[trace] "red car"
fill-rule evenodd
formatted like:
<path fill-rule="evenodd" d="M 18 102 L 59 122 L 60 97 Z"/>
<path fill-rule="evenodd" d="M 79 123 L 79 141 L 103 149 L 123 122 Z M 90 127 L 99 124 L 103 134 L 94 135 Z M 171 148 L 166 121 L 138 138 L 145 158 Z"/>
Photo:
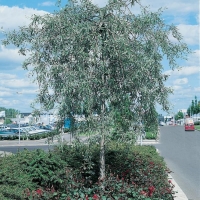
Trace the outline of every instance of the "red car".
<path fill-rule="evenodd" d="M 190 131 L 188 130 L 193 131 L 195 130 L 194 123 L 194 122 L 192 118 L 185 118 L 185 131 Z"/>

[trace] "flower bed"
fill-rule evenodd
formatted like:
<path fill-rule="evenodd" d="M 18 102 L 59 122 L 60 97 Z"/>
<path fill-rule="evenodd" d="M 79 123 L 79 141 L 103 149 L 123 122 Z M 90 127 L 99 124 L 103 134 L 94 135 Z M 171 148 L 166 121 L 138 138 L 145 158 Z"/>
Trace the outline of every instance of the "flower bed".
<path fill-rule="evenodd" d="M 159 200 L 163 199 L 168 200 L 173 200 L 173 186 L 168 180 L 168 175 L 169 171 L 166 165 L 153 146 L 136 146 L 124 144 L 118 144 L 113 142 L 106 145 L 106 176 L 104 180 L 99 179 L 99 150 L 98 145 L 91 145 L 89 149 L 86 145 L 71 146 L 65 145 L 60 149 L 59 145 L 54 150 L 47 153 L 41 150 L 31 151 L 25 150 L 9 157 L 1 158 L 0 163 L 1 170 L 0 173 L 0 195 L 1 199 L 47 199 L 51 200 L 56 199 L 86 200 L 101 199 L 110 200 L 147 199 Z"/>

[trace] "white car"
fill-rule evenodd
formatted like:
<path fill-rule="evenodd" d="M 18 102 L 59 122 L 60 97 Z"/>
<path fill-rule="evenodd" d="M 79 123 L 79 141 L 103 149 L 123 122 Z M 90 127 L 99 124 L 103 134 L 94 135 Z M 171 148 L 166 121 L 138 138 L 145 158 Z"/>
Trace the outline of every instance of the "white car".
<path fill-rule="evenodd" d="M 160 126 L 165 126 L 166 125 L 165 122 L 161 121 L 160 122 Z"/>

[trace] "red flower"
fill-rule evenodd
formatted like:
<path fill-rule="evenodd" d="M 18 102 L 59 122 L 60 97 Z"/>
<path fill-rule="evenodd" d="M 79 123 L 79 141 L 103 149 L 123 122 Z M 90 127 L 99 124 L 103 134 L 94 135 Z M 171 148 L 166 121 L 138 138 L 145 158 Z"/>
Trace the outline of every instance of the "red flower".
<path fill-rule="evenodd" d="M 93 197 L 94 200 L 98 200 L 99 198 L 97 194 L 94 194 Z"/>
<path fill-rule="evenodd" d="M 84 200 L 89 200 L 88 195 L 84 196 L 87 198 Z"/>
<path fill-rule="evenodd" d="M 41 188 L 40 188 L 36 190 L 36 193 L 40 196 L 41 196 L 43 192 Z"/>
<path fill-rule="evenodd" d="M 154 191 L 155 191 L 155 187 L 153 186 L 151 186 L 147 189 L 149 190 L 148 195 L 150 198 L 152 196 Z"/>

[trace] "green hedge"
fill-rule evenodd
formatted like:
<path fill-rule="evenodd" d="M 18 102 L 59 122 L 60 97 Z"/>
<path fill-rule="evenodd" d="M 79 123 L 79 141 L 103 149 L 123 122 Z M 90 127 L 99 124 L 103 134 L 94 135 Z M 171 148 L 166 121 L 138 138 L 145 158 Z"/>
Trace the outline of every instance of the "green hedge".
<path fill-rule="evenodd" d="M 194 121 L 194 125 L 200 125 L 200 121 L 196 121 L 195 123 Z"/>

